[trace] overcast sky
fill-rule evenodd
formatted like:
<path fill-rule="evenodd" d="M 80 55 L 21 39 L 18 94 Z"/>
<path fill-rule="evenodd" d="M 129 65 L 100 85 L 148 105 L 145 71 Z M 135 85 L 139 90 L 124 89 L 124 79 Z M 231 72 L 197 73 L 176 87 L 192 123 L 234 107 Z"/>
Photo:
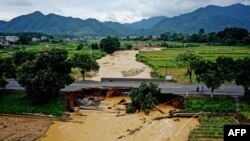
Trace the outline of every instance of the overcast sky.
<path fill-rule="evenodd" d="M 69 16 L 76 17 L 83 19 L 91 18 L 95 18 L 101 21 L 116 21 L 124 23 L 128 22 L 132 22 L 140 20 L 144 18 L 148 18 L 154 16 L 166 16 L 171 17 L 179 15 L 184 13 L 191 12 L 196 9 L 210 5 L 228 6 L 236 3 L 240 3 L 250 5 L 250 0 L 0 0 L 0 20 L 8 21 L 17 16 L 26 14 L 31 13 L 35 11 L 40 11 L 45 14 L 53 13 L 65 16 Z"/>

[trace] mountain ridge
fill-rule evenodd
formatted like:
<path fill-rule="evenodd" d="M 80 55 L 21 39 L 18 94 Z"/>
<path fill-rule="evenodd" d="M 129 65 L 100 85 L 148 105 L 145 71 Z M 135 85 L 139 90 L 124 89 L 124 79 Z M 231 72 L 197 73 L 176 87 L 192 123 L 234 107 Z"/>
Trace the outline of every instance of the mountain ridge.
<path fill-rule="evenodd" d="M 36 11 L 30 14 L 22 15 L 15 18 L 7 22 L 5 21 L 0 21 L 0 32 L 40 32 L 48 34 L 57 35 L 63 35 L 86 36 L 106 36 L 110 35 L 115 36 L 143 35 L 158 35 L 165 32 L 185 33 L 186 34 L 197 33 L 200 28 L 204 28 L 206 32 L 216 32 L 222 30 L 227 27 L 241 27 L 250 30 L 250 10 L 250 6 L 245 5 L 241 4 L 236 4 L 224 7 L 211 5 L 204 7 L 200 8 L 189 13 L 182 14 L 171 18 L 163 16 L 159 16 L 153 17 L 132 23 L 128 23 L 122 24 L 118 22 L 106 21 L 108 22 L 101 22 L 96 19 L 90 18 L 84 20 L 79 18 L 67 17 L 62 16 L 51 13 L 52 14 L 44 15 L 41 11 Z"/>

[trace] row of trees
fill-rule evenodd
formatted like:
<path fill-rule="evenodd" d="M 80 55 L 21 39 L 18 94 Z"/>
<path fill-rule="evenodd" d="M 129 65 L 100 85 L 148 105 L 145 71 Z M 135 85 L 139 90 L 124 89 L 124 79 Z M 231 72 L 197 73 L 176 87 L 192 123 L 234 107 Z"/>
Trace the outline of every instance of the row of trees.
<path fill-rule="evenodd" d="M 249 45 L 250 43 L 250 38 L 248 30 L 243 28 L 225 28 L 223 31 L 207 33 L 206 34 L 204 29 L 200 29 L 198 33 L 199 34 L 193 34 L 189 35 L 173 33 L 168 32 L 160 35 L 161 38 L 159 39 L 166 41 L 188 42 L 195 43 L 210 43 L 229 45 Z"/>
<path fill-rule="evenodd" d="M 113 37 L 109 36 L 105 38 L 100 41 L 100 44 L 96 43 L 86 44 L 87 43 L 83 44 L 83 43 L 78 44 L 77 48 L 75 49 L 79 50 L 83 49 L 84 45 L 85 46 L 89 47 L 89 49 L 100 49 L 108 53 L 113 53 L 113 52 L 121 49 L 120 46 L 121 48 L 121 44 L 118 38 L 117 37 Z"/>
<path fill-rule="evenodd" d="M 74 80 L 70 75 L 72 67 L 78 68 L 82 74 L 84 80 L 84 75 L 86 71 L 94 70 L 98 70 L 99 66 L 95 60 L 90 54 L 84 53 L 80 53 L 74 54 L 72 58 L 68 58 L 68 53 L 65 49 L 59 48 L 51 48 L 40 51 L 42 52 L 19 51 L 14 54 L 13 57 L 0 57 L 0 85 L 3 89 L 8 83 L 4 78 L 13 77 L 26 89 L 28 95 L 34 103 L 43 103 L 50 100 L 52 98 L 59 96 L 60 89 L 64 88 L 66 84 L 67 85 L 71 84 Z"/>
<path fill-rule="evenodd" d="M 207 87 L 212 89 L 211 90 L 211 97 L 215 89 L 220 87 L 222 83 L 235 81 L 237 85 L 242 85 L 245 91 L 245 95 L 250 94 L 249 92 L 250 82 L 250 57 L 246 57 L 242 59 L 239 59 L 235 60 L 231 57 L 226 57 L 222 56 L 218 57 L 215 61 L 205 60 L 198 56 L 190 52 L 184 52 L 186 53 L 179 54 L 176 59 L 180 64 L 180 66 L 185 66 L 187 69 L 187 73 L 189 76 L 190 82 L 192 82 L 192 76 L 193 72 L 195 73 L 197 81 L 200 82 L 204 82 Z"/>
<path fill-rule="evenodd" d="M 17 80 L 22 86 L 26 88 L 28 96 L 30 96 L 34 101 L 39 102 L 43 102 L 49 98 L 58 96 L 60 89 L 69 84 L 73 82 L 73 77 L 72 79 L 70 75 L 72 67 L 78 68 L 82 75 L 83 81 L 86 72 L 91 71 L 97 71 L 99 68 L 99 66 L 95 59 L 90 54 L 86 53 L 78 53 L 74 54 L 72 58 L 68 58 L 68 53 L 65 49 L 57 48 L 52 48 L 43 50 L 39 53 L 30 51 L 20 51 L 16 52 L 13 56 L 6 57 L 0 56 L 0 87 L 5 88 L 8 83 L 5 79 L 11 77 L 18 79 Z M 111 53 L 119 49 L 120 45 L 118 38 L 110 36 L 101 40 L 100 44 L 100 48 L 108 53 Z M 92 44 L 93 47 L 97 47 L 99 44 Z"/>

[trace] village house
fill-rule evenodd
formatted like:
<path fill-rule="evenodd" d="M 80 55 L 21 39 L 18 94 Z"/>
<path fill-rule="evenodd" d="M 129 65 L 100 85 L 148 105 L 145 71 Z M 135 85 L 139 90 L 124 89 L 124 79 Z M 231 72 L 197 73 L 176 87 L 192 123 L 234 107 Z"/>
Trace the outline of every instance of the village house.
<path fill-rule="evenodd" d="M 7 42 L 4 36 L 0 36 L 0 45 L 4 46 L 8 46 L 9 45 L 8 40 Z"/>
<path fill-rule="evenodd" d="M 32 39 L 32 43 L 33 42 L 41 41 L 39 40 L 41 39 L 34 37 L 32 37 L 31 41 Z"/>
<path fill-rule="evenodd" d="M 19 41 L 19 37 L 17 36 L 7 36 L 5 37 L 6 41 L 8 41 L 10 43 L 15 43 Z"/>

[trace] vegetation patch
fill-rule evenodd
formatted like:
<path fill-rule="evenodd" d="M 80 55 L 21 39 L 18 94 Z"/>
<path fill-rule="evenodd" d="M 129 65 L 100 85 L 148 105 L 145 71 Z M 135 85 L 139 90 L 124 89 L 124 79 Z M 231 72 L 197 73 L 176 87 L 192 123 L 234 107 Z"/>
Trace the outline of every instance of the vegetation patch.
<path fill-rule="evenodd" d="M 184 110 L 187 112 L 206 112 L 223 113 L 231 113 L 236 112 L 236 104 L 235 100 L 231 97 L 216 97 L 212 98 L 206 97 L 188 97 L 190 98 L 186 98 L 184 102 Z"/>
<path fill-rule="evenodd" d="M 200 123 L 200 126 L 197 128 L 191 131 L 190 135 L 189 136 L 189 141 L 193 141 L 208 140 L 222 141 L 223 139 L 224 131 L 223 133 L 224 127 L 224 125 L 234 125 L 238 124 L 237 120 L 235 120 L 233 116 L 226 116 L 228 115 L 223 116 L 207 115 L 203 115 L 198 118 L 198 119 Z"/>
<path fill-rule="evenodd" d="M 239 101 L 241 101 L 239 107 L 240 110 L 239 115 L 245 119 L 249 122 L 250 120 L 250 106 L 249 99 L 247 98 L 243 98 Z"/>
<path fill-rule="evenodd" d="M 62 99 L 62 98 L 53 99 L 51 100 L 47 103 L 41 105 L 37 105 L 33 104 L 29 97 L 27 97 L 27 94 L 23 91 L 17 91 L 13 92 L 8 92 L 4 95 L 0 95 L 0 113 L 5 114 L 17 114 L 30 113 L 39 114 L 52 115 L 57 117 L 61 117 L 64 111 L 64 105 Z"/>
<path fill-rule="evenodd" d="M 212 61 L 213 63 L 220 56 L 228 57 L 232 57 L 234 60 L 243 58 L 249 56 L 249 47 L 245 46 L 246 47 L 240 46 L 212 46 L 204 44 L 200 44 L 200 46 L 198 47 L 176 48 L 168 48 L 164 50 L 160 51 L 143 51 L 139 53 L 136 57 L 137 57 L 137 61 L 139 61 L 151 67 L 153 71 L 152 77 L 160 77 L 164 78 L 165 76 L 170 75 L 174 77 L 172 78 L 178 82 L 189 82 L 189 78 L 187 74 L 183 69 L 184 67 L 179 66 L 177 61 L 176 58 L 179 54 L 181 54 L 185 52 L 190 52 L 196 55 L 200 55 L 203 59 Z M 193 74 L 192 79 L 193 82 L 197 82 L 195 78 L 197 76 Z M 172 71 L 174 72 L 176 73 L 172 73 Z M 182 76 L 184 77 L 179 77 Z"/>
<path fill-rule="evenodd" d="M 140 88 L 133 88 L 129 93 L 130 99 L 131 97 L 132 102 L 128 104 L 128 105 L 126 108 L 126 113 L 135 113 L 138 109 L 138 111 L 143 110 L 146 115 L 148 115 L 151 109 L 155 107 L 156 109 L 155 104 L 157 104 L 158 103 L 157 96 L 159 94 L 160 90 L 158 87 L 158 85 L 153 83 L 144 83 L 144 82 L 138 87 Z"/>

